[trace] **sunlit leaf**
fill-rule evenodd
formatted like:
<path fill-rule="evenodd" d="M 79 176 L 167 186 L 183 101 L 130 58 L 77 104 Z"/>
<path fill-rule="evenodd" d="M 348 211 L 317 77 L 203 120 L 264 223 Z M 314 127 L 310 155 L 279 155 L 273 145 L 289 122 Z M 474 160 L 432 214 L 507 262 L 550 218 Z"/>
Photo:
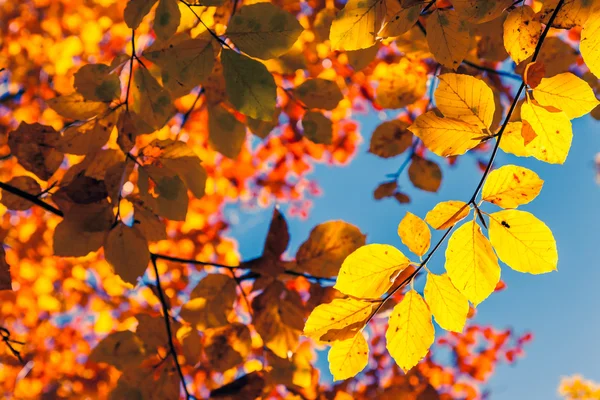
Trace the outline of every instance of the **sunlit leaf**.
<path fill-rule="evenodd" d="M 432 315 L 427 304 L 419 294 L 415 290 L 411 290 L 405 294 L 401 302 L 395 306 L 391 313 L 389 324 L 386 334 L 387 348 L 391 355 L 399 366 L 406 372 L 415 366 L 427 353 L 434 340 L 434 328 L 431 320 Z"/>
<path fill-rule="evenodd" d="M 416 2 L 406 7 L 403 6 L 399 0 L 385 0 L 386 10 L 386 22 L 378 35 L 383 38 L 400 36 L 409 30 L 417 21 L 424 6 L 424 3 L 420 2 Z"/>
<path fill-rule="evenodd" d="M 449 331 L 461 333 L 464 328 L 469 310 L 469 303 L 466 297 L 457 290 L 447 275 L 436 275 L 432 273 L 427 273 L 427 281 L 424 290 L 424 296 L 437 323 L 444 329 Z"/>
<path fill-rule="evenodd" d="M 110 66 L 102 64 L 87 64 L 80 68 L 74 76 L 75 79 L 74 84 L 75 88 L 85 99 L 94 101 L 107 102 L 119 97 L 120 95 L 120 81 L 118 75 L 114 74 L 110 74 L 111 69 Z"/>
<path fill-rule="evenodd" d="M 466 22 L 460 18 L 456 11 L 436 10 L 428 17 L 427 32 L 427 40 L 430 49 L 438 62 L 447 67 L 456 70 L 466 56 L 470 46 L 471 38 L 471 34 L 468 26 Z"/>
<path fill-rule="evenodd" d="M 148 242 L 138 229 L 134 227 L 133 228 L 120 223 L 110 231 L 106 239 L 105 248 L 105 256 L 107 261 L 113 266 L 115 273 L 121 277 L 124 281 L 135 285 L 138 278 L 144 274 L 150 260 L 150 253 L 148 247 Z"/>
<path fill-rule="evenodd" d="M 331 372 L 333 376 L 334 380 L 344 380 L 354 376 L 365 368 L 368 365 L 369 351 L 368 345 L 362 332 L 358 332 L 353 338 L 334 342 L 328 354 L 328 360 Z"/>
<path fill-rule="evenodd" d="M 476 306 L 488 297 L 494 290 L 500 278 L 500 267 L 496 256 L 488 239 L 482 234 L 481 229 L 473 220 L 465 223 L 454 232 L 448 242 L 445 267 L 449 277 L 456 288 Z"/>
<path fill-rule="evenodd" d="M 180 314 L 183 319 L 188 322 L 195 325 L 198 329 L 215 328 L 224 326 L 228 324 L 228 315 L 232 311 L 234 302 L 236 298 L 236 282 L 228 276 L 223 274 L 209 274 L 199 282 L 190 295 L 190 299 L 182 308 Z"/>
<path fill-rule="evenodd" d="M 587 66 L 593 74 L 600 78 L 600 10 L 597 10 L 590 15 L 583 27 L 581 34 L 580 48 L 581 54 Z"/>
<path fill-rule="evenodd" d="M 404 256 L 404 254 L 392 246 L 383 244 L 370 244 L 361 247 L 348 256 L 344 261 L 338 275 L 337 281 L 334 287 L 343 293 L 360 298 L 377 298 L 385 293 L 391 286 L 395 277 L 410 264 L 410 260 Z"/>
<path fill-rule="evenodd" d="M 119 331 L 110 334 L 101 340 L 93 349 L 88 359 L 93 362 L 98 363 L 107 363 L 121 370 L 132 366 L 135 367 L 145 358 L 145 352 L 142 341 L 136 334 L 130 331 Z"/>
<path fill-rule="evenodd" d="M 508 53 L 517 64 L 525 60 L 532 55 L 534 51 L 542 32 L 542 26 L 540 22 L 534 19 L 535 13 L 531 7 L 527 5 L 517 7 L 509 13 L 504 23 L 504 36 L 503 34 L 504 45 Z"/>
<path fill-rule="evenodd" d="M 557 269 L 558 255 L 555 240 L 550 229 L 541 221 L 531 214 L 523 211 L 515 210 L 506 210 L 490 214 L 490 224 L 489 229 L 490 239 L 499 257 L 503 262 L 516 271 L 535 274 L 551 272 Z"/>
<path fill-rule="evenodd" d="M 209 138 L 209 142 L 214 149 L 228 158 L 236 158 L 243 146 L 246 139 L 246 130 L 244 125 L 240 122 L 230 113 L 221 106 L 217 106 L 210 109 L 208 118 Z"/>
<path fill-rule="evenodd" d="M 429 248 L 431 239 L 431 233 L 428 226 L 422 219 L 411 213 L 407 212 L 405 216 L 401 221 L 398 227 L 398 234 L 404 244 L 414 253 L 419 256 L 423 256 Z"/>
<path fill-rule="evenodd" d="M 346 4 L 343 9 L 338 12 L 331 26 L 330 37 L 331 45 L 333 50 L 355 50 L 367 48 L 374 45 L 377 33 L 381 27 L 381 24 L 385 14 L 385 7 L 384 0 L 349 0 Z"/>
<path fill-rule="evenodd" d="M 303 334 L 316 340 L 329 342 L 336 340 L 344 340 L 352 338 L 363 328 L 365 322 L 369 317 L 372 311 L 374 303 L 350 298 L 335 299 L 330 303 L 321 304 L 315 308 L 309 316 L 304 327 Z"/>
<path fill-rule="evenodd" d="M 49 179 L 56 171 L 60 166 L 64 158 L 64 154 L 56 149 L 60 138 L 60 134 L 50 126 L 42 125 L 38 123 L 28 124 L 22 121 L 18 128 L 10 133 L 8 139 L 8 144 L 12 153 L 23 167 L 45 181 Z"/>
<path fill-rule="evenodd" d="M 434 228 L 438 230 L 447 229 L 466 217 L 469 213 L 471 208 L 467 203 L 460 201 L 445 201 L 437 204 L 432 210 L 428 212 L 424 220 Z"/>
<path fill-rule="evenodd" d="M 372 134 L 370 142 L 369 152 L 383 158 L 389 158 L 401 154 L 409 148 L 412 144 L 413 137 L 411 131 L 408 130 L 408 124 L 399 120 L 395 120 L 391 121 L 387 121 L 379 125 Z"/>
<path fill-rule="evenodd" d="M 566 72 L 550 78 L 543 78 L 538 86 L 534 89 L 533 94 L 536 100 L 541 104 L 545 106 L 551 106 L 564 111 L 567 115 L 571 119 L 580 117 L 588 113 L 600 104 L 593 91 L 586 81 L 569 72 Z"/>
<path fill-rule="evenodd" d="M 149 13 L 151 9 L 158 0 L 129 0 L 125 9 L 124 14 L 124 19 L 128 27 L 132 29 L 136 29 L 140 24 L 145 16 Z"/>
<path fill-rule="evenodd" d="M 169 121 L 176 111 L 171 96 L 167 90 L 162 87 L 147 69 L 142 67 L 134 71 L 134 88 L 137 90 L 132 90 L 134 101 L 129 108 L 142 118 L 146 124 L 155 129 L 160 129 Z"/>
<path fill-rule="evenodd" d="M 66 118 L 76 120 L 83 120 L 91 118 L 97 115 L 102 114 L 108 109 L 108 104 L 104 102 L 88 100 L 78 93 L 75 92 L 69 95 L 60 96 L 47 100 L 48 107 L 50 107 L 60 115 Z"/>
<path fill-rule="evenodd" d="M 513 2 L 512 0 L 453 0 L 452 4 L 456 10 L 459 16 L 471 22 L 478 23 L 482 23 L 499 17 L 503 10 L 511 6 Z"/>
<path fill-rule="evenodd" d="M 7 184 L 31 195 L 36 196 L 40 194 L 42 190 L 39 184 L 35 179 L 28 176 L 17 176 L 9 180 Z M 27 200 L 6 190 L 2 190 L 2 196 L 0 200 L 0 203 L 9 209 L 23 211 L 31 208 L 34 204 Z"/>
<path fill-rule="evenodd" d="M 158 38 L 165 41 L 175 34 L 180 23 L 181 13 L 179 9 L 177 0 L 159 0 L 155 15 L 153 28 Z"/>
<path fill-rule="evenodd" d="M 540 192 L 544 183 L 535 172 L 525 168 L 513 165 L 506 165 L 490 173 L 483 187 L 481 199 L 495 204 L 503 208 L 515 208 L 522 204 L 526 204 L 533 200 Z"/>

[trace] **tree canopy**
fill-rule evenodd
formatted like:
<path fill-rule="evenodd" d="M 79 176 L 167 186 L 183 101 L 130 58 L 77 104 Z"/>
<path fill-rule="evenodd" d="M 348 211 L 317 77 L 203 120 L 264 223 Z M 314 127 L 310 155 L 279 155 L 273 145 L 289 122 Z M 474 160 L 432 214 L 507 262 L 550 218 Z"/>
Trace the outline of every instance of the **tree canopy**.
<path fill-rule="evenodd" d="M 515 362 L 533 336 L 472 322 L 477 306 L 505 286 L 501 278 L 503 268 L 534 275 L 555 272 L 559 258 L 553 232 L 541 219 L 518 208 L 535 200 L 545 184 L 535 171 L 520 166 L 494 164 L 499 151 L 557 165 L 566 161 L 573 138 L 572 120 L 588 114 L 600 119 L 600 5 L 591 0 L 347 0 L 127 0 L 26 0 L 0 3 L 1 126 L 0 169 L 2 247 L 0 253 L 0 389 L 8 398 L 215 399 L 287 398 L 312 399 L 482 399 L 484 385 L 500 362 Z M 335 219 L 315 226 L 297 250 L 289 251 L 291 218 L 304 218 L 320 188 L 309 175 L 317 162 L 339 168 L 351 162 L 363 137 L 369 139 L 369 152 L 380 158 L 405 157 L 397 171 L 374 183 L 373 198 L 399 202 L 398 236 L 410 254 L 386 243 L 371 243 L 360 227 Z M 466 198 L 441 199 L 425 216 L 410 212 L 411 191 L 437 192 L 443 180 L 441 165 L 458 163 L 465 153 L 477 156 L 482 177 Z M 240 260 L 236 241 L 228 235 L 227 204 L 274 209 L 260 257 Z M 386 119 L 372 132 L 363 131 L 358 120 L 377 113 Z M 320 379 L 324 349 L 335 385 Z M 429 270 L 428 263 L 435 256 L 445 259 L 444 271 Z M 399 188 L 398 177 L 406 173 L 415 188 Z M 563 383 L 563 393 L 576 392 L 579 381 Z M 426 281 L 422 291 L 413 284 L 419 275 Z M 434 356 L 449 351 L 452 359 Z"/>

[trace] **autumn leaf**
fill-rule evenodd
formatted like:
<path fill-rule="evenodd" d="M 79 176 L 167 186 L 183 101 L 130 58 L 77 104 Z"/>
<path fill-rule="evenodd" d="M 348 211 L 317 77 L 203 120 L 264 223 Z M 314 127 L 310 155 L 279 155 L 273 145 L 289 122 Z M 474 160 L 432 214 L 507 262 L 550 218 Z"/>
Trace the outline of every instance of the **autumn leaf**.
<path fill-rule="evenodd" d="M 308 111 L 304 116 L 302 120 L 302 125 L 305 137 L 311 141 L 318 144 L 325 144 L 327 145 L 332 143 L 333 132 L 332 121 L 321 113 L 316 111 Z"/>
<path fill-rule="evenodd" d="M 528 169 L 522 167 L 511 165 L 507 165 L 491 172 L 485 182 L 482 192 L 482 200 L 490 202 L 504 208 L 515 208 L 522 204 L 526 204 L 535 199 L 542 189 L 543 182 L 536 173 Z"/>
<path fill-rule="evenodd" d="M 500 259 L 507 265 L 517 271 L 522 272 L 536 274 L 551 272 L 557 269 L 558 255 L 555 240 L 551 231 L 544 223 L 531 214 L 523 211 L 515 210 L 507 210 L 490 214 L 490 225 L 489 230 L 490 240 Z"/>
<path fill-rule="evenodd" d="M 119 224 L 109 232 L 104 246 L 106 260 L 113 266 L 115 273 L 121 277 L 126 282 L 136 285 L 137 279 L 143 275 L 147 267 L 150 260 L 150 253 L 148 247 L 148 242 L 138 229 L 134 227 L 129 227 L 123 224 Z"/>
<path fill-rule="evenodd" d="M 345 294 L 360 298 L 377 298 L 382 295 L 392 286 L 393 280 L 401 271 L 408 267 L 410 263 L 409 259 L 404 256 L 404 254 L 392 246 L 383 244 L 371 244 L 360 247 L 352 253 L 344 260 L 334 287 Z"/>
<path fill-rule="evenodd" d="M 504 33 L 503 35 L 504 45 L 508 53 L 514 61 L 518 64 L 530 57 L 534 52 L 536 46 L 542 33 L 542 25 L 539 21 L 535 20 L 535 13 L 531 7 L 527 5 L 523 5 L 510 11 L 504 23 Z"/>
<path fill-rule="evenodd" d="M 98 363 L 106 363 L 116 367 L 117 369 L 122 370 L 129 367 L 138 365 L 145 357 L 145 352 L 141 339 L 135 333 L 128 331 L 118 331 L 110 334 L 100 341 L 93 349 L 88 359 L 93 362 Z"/>
<path fill-rule="evenodd" d="M 39 184 L 35 179 L 28 176 L 17 176 L 8 181 L 7 184 L 31 195 L 36 196 L 42 192 L 41 188 Z M 0 203 L 9 209 L 22 211 L 27 210 L 33 206 L 33 203 L 25 199 L 6 190 L 2 190 L 2 196 L 0 200 Z"/>
<path fill-rule="evenodd" d="M 209 131 L 209 142 L 214 149 L 225 156 L 231 158 L 236 158 L 243 146 L 246 139 L 246 131 L 245 126 L 241 123 L 230 113 L 220 106 L 216 106 L 210 110 L 208 123 Z"/>
<path fill-rule="evenodd" d="M 85 98 L 79 93 L 75 92 L 69 95 L 60 96 L 47 100 L 48 107 L 50 107 L 60 115 L 66 118 L 74 120 L 83 120 L 91 118 L 97 115 L 104 114 L 108 108 L 108 104 L 100 101 L 92 101 Z"/>
<path fill-rule="evenodd" d="M 257 3 L 241 7 L 232 19 L 227 28 L 226 34 L 239 49 L 250 56 L 265 60 L 278 57 L 288 51 L 303 31 L 302 27 L 293 15 L 271 3 Z"/>
<path fill-rule="evenodd" d="M 432 210 L 428 212 L 424 220 L 435 229 L 439 230 L 443 229 L 447 229 L 453 226 L 458 222 L 466 217 L 470 212 L 471 208 L 467 203 L 460 201 L 445 201 L 437 204 Z"/>
<path fill-rule="evenodd" d="M 464 224 L 453 233 L 448 242 L 445 267 L 449 277 L 455 287 L 476 306 L 488 297 L 494 290 L 500 278 L 500 268 L 496 256 L 488 239 L 482 234 L 481 229 L 476 222 L 472 221 Z"/>
<path fill-rule="evenodd" d="M 595 10 L 588 18 L 581 31 L 580 51 L 584 61 L 590 70 L 596 77 L 600 77 L 600 55 L 598 51 L 600 47 L 600 10 Z"/>
<path fill-rule="evenodd" d="M 314 309 L 308 318 L 304 327 L 303 334 L 318 341 L 324 341 L 328 342 L 336 340 L 345 340 L 353 338 L 363 327 L 365 322 L 369 317 L 373 308 L 373 303 L 351 298 L 345 298 L 341 299 L 335 299 L 330 303 L 321 304 Z"/>
<path fill-rule="evenodd" d="M 10 270 L 10 266 L 6 260 L 6 254 L 3 244 L 0 248 L 0 291 L 7 290 L 12 290 L 12 282 Z"/>
<path fill-rule="evenodd" d="M 476 125 L 485 130 L 491 126 L 494 116 L 495 106 L 493 93 L 489 86 L 483 81 L 469 75 L 448 73 L 438 76 L 440 82 L 434 93 L 436 105 L 445 117 L 454 118 L 472 125 Z"/>
<path fill-rule="evenodd" d="M 469 303 L 466 297 L 457 290 L 451 281 L 447 274 L 439 275 L 427 273 L 427 281 L 424 290 L 425 301 L 427 302 L 436 321 L 442 328 L 449 331 L 461 333 L 464 328 L 469 310 Z"/>
<path fill-rule="evenodd" d="M 361 371 L 367 366 L 369 355 L 369 350 L 368 345 L 362 332 L 358 332 L 353 338 L 334 342 L 328 354 L 328 360 L 331 372 L 335 381 L 351 378 Z"/>
<path fill-rule="evenodd" d="M 234 323 L 222 327 L 210 329 L 205 332 L 205 339 L 204 347 L 208 362 L 215 371 L 223 372 L 242 363 L 249 354 L 252 348 L 251 336 L 250 331 L 247 326 L 240 323 Z"/>
<path fill-rule="evenodd" d="M 426 223 L 421 219 L 415 215 L 409 212 L 407 212 L 405 216 L 401 221 L 398 227 L 398 234 L 404 244 L 414 253 L 419 256 L 423 256 L 429 248 L 431 239 L 431 233 Z"/>
<path fill-rule="evenodd" d="M 47 181 L 57 170 L 60 166 L 64 158 L 64 154 L 56 149 L 60 138 L 60 134 L 50 126 L 41 125 L 40 123 L 28 124 L 22 121 L 18 128 L 9 134 L 8 142 L 11 152 L 25 169 L 33 173 L 42 180 Z"/>
<path fill-rule="evenodd" d="M 357 50 L 372 47 L 375 43 L 376 35 L 380 28 L 385 12 L 385 7 L 384 0 L 349 0 L 341 11 L 338 12 L 332 23 L 329 37 L 331 44 L 333 50 Z"/>
<path fill-rule="evenodd" d="M 434 162 L 415 155 L 412 158 L 411 163 L 408 169 L 408 174 L 411 181 L 419 189 L 430 192 L 437 192 L 441 184 L 442 178 L 442 173 L 439 165 Z"/>
<path fill-rule="evenodd" d="M 434 340 L 434 328 L 431 320 L 432 315 L 427 304 L 419 294 L 415 290 L 410 290 L 405 295 L 401 302 L 396 305 L 391 312 L 389 323 L 386 333 L 387 349 L 396 362 L 405 372 L 413 368 L 427 353 Z"/>
<path fill-rule="evenodd" d="M 298 98 L 303 104 L 310 108 L 319 108 L 329 110 L 336 108 L 339 102 L 343 99 L 343 95 L 335 82 L 318 78 L 307 80 L 293 90 L 294 96 Z"/>
<path fill-rule="evenodd" d="M 168 39 L 175 34 L 180 23 L 181 13 L 179 9 L 177 0 L 159 0 L 156 10 L 153 28 L 158 38 L 164 41 Z"/>
<path fill-rule="evenodd" d="M 148 165 L 138 169 L 139 178 L 138 182 L 141 199 L 158 215 L 173 220 L 182 221 L 186 219 L 188 204 L 189 200 L 186 186 L 182 179 L 173 171 L 167 168 L 162 168 L 152 165 Z"/>
<path fill-rule="evenodd" d="M 154 5 L 158 0 L 129 0 L 125 8 L 124 13 L 124 19 L 126 23 L 129 28 L 134 29 L 138 28 L 143 19 L 150 11 Z"/>
<path fill-rule="evenodd" d="M 76 90 L 87 100 L 102 102 L 108 102 L 119 97 L 121 92 L 119 76 L 115 74 L 110 74 L 111 70 L 110 66 L 103 64 L 87 64 L 80 68 L 74 76 L 74 85 Z"/>
<path fill-rule="evenodd" d="M 480 24 L 498 17 L 504 10 L 512 5 L 513 1 L 509 0 L 454 0 L 453 5 L 459 15 L 468 21 Z"/>
<path fill-rule="evenodd" d="M 430 49 L 438 62 L 451 69 L 456 70 L 466 56 L 469 49 L 471 38 L 470 30 L 465 21 L 461 20 L 456 11 L 435 10 L 428 19 L 427 30 L 427 40 Z"/>
<path fill-rule="evenodd" d="M 413 139 L 412 132 L 407 129 L 409 125 L 403 121 L 397 120 L 383 122 L 377 127 L 371 136 L 370 143 L 369 152 L 383 158 L 388 158 L 396 156 L 406 151 L 412 144 Z"/>
<path fill-rule="evenodd" d="M 386 12 L 386 21 L 378 35 L 383 38 L 400 36 L 409 30 L 417 21 L 424 6 L 424 3 L 418 2 L 411 4 L 406 7 L 396 0 L 385 0 Z"/>
<path fill-rule="evenodd" d="M 587 83 L 583 79 L 579 78 L 572 73 L 567 72 L 548 78 L 543 78 L 538 86 L 534 89 L 533 94 L 535 98 L 541 105 L 554 107 L 565 112 L 570 119 L 577 118 L 589 113 L 593 109 L 600 104 L 593 91 Z"/>
<path fill-rule="evenodd" d="M 233 106 L 241 113 L 255 119 L 267 121 L 271 121 L 275 110 L 276 102 L 276 86 L 273 77 L 268 71 L 264 65 L 257 61 L 228 49 L 222 49 L 221 58 L 225 80 L 225 89 L 228 97 Z"/>
<path fill-rule="evenodd" d="M 231 311 L 236 297 L 236 284 L 234 280 L 228 276 L 223 274 L 207 274 L 192 291 L 190 295 L 190 300 L 182 308 L 180 314 L 183 319 L 188 322 L 197 326 L 198 329 L 215 328 L 221 327 L 228 324 L 228 315 Z"/>
<path fill-rule="evenodd" d="M 130 109 L 143 119 L 143 122 L 154 129 L 161 129 L 171 118 L 176 113 L 172 98 L 168 91 L 158 83 L 158 82 L 146 68 L 138 68 L 134 73 L 134 84 L 132 88 L 133 100 Z"/>

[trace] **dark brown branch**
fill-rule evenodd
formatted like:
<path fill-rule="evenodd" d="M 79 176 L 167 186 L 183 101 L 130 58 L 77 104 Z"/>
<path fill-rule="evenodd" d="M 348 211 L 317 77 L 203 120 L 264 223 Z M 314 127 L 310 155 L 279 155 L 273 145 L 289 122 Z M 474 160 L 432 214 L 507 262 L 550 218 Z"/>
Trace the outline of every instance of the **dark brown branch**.
<path fill-rule="evenodd" d="M 22 365 L 26 365 L 22 357 L 20 352 L 14 348 L 13 344 L 23 345 L 25 343 L 18 341 L 14 340 L 10 338 L 11 334 L 7 328 L 0 326 L 0 333 L 1 339 L 9 349 L 12 354 L 17 358 Z"/>
<path fill-rule="evenodd" d="M 177 357 L 177 352 L 173 340 L 173 335 L 171 327 L 169 311 L 169 306 L 165 297 L 163 289 L 161 284 L 160 277 L 156 261 L 156 256 L 152 254 L 151 260 L 156 277 L 156 284 L 160 302 L 162 307 L 163 315 L 167 333 L 169 349 L 169 353 L 172 357 L 174 362 L 182 385 L 187 399 L 192 399 L 193 397 L 189 392 L 186 385 L 186 381 L 180 364 Z"/>

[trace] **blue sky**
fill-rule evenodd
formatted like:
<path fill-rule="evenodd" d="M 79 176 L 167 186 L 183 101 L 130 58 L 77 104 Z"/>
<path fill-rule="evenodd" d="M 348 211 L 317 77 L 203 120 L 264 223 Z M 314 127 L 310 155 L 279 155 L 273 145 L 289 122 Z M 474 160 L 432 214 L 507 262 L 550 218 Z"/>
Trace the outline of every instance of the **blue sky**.
<path fill-rule="evenodd" d="M 600 346 L 596 346 L 600 333 L 600 317 L 596 308 L 600 303 L 600 268 L 596 259 L 599 243 L 600 215 L 597 211 L 600 201 L 600 187 L 595 184 L 594 156 L 600 149 L 600 132 L 598 124 L 588 116 L 573 122 L 574 141 L 565 165 L 548 165 L 531 158 L 520 158 L 500 153 L 495 166 L 517 164 L 534 170 L 545 182 L 542 192 L 533 202 L 521 208 L 534 214 L 551 228 L 558 243 L 559 260 L 558 271 L 550 274 L 534 276 L 515 272 L 503 265 L 502 278 L 507 284 L 507 289 L 491 296 L 478 307 L 476 322 L 491 324 L 498 328 L 511 328 L 518 333 L 532 331 L 535 339 L 525 347 L 526 355 L 514 365 L 501 365 L 488 385 L 492 399 L 555 399 L 557 386 L 562 376 L 578 373 L 600 382 Z M 387 243 L 403 248 L 396 233 L 398 223 L 408 210 L 422 217 L 440 200 L 468 200 L 480 176 L 475 157 L 465 155 L 456 167 L 444 167 L 444 177 L 441 190 L 433 195 L 411 187 L 405 172 L 399 183 L 413 199 L 410 205 L 400 205 L 393 199 L 373 201 L 372 191 L 387 173 L 395 172 L 404 159 L 404 155 L 388 160 L 379 159 L 367 152 L 371 132 L 381 121 L 373 115 L 361 121 L 364 140 L 354 160 L 347 167 L 330 167 L 318 164 L 310 177 L 318 182 L 324 193 L 316 198 L 307 220 L 288 219 L 292 239 L 290 247 L 292 253 L 302 243 L 315 225 L 328 220 L 341 219 L 356 225 L 366 234 L 368 243 Z M 239 240 L 242 258 L 247 259 L 259 255 L 268 226 L 271 210 L 262 210 L 246 213 L 233 204 L 228 209 L 239 215 L 239 222 L 232 227 L 231 234 Z M 428 265 L 432 271 L 443 272 L 445 244 Z"/>

